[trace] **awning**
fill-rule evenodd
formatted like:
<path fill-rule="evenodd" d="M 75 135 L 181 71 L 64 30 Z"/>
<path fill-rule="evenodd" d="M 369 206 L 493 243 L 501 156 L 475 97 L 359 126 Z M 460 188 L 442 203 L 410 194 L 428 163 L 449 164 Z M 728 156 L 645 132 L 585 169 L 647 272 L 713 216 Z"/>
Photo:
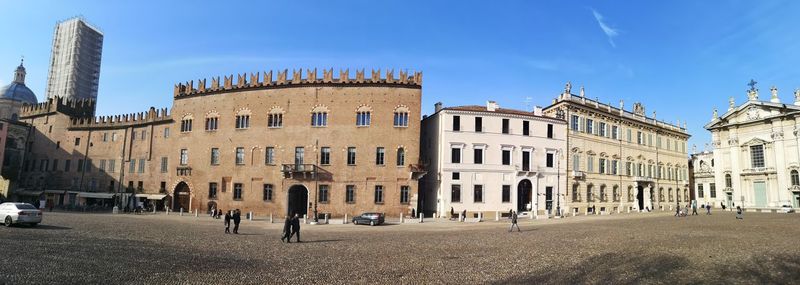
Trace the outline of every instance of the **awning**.
<path fill-rule="evenodd" d="M 67 190 L 44 190 L 45 193 L 50 194 L 64 194 L 66 192 L 70 192 Z"/>
<path fill-rule="evenodd" d="M 101 193 L 83 192 L 79 192 L 77 197 L 90 198 L 110 199 L 115 195 L 112 193 Z"/>
<path fill-rule="evenodd" d="M 42 194 L 44 192 L 42 191 L 34 191 L 30 190 L 28 191 L 13 191 L 13 194 L 23 196 L 38 196 Z"/>
<path fill-rule="evenodd" d="M 135 194 L 135 197 L 140 198 L 145 198 L 149 200 L 160 200 L 167 196 L 168 195 L 160 194 Z"/>

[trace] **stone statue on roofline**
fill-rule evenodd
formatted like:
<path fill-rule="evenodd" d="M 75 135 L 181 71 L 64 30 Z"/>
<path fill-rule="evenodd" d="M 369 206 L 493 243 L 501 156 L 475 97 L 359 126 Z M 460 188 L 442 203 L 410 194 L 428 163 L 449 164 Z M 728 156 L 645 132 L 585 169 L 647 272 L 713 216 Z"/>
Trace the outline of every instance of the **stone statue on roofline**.
<path fill-rule="evenodd" d="M 571 94 L 571 82 L 568 81 L 565 86 L 564 92 L 566 93 L 564 94 Z"/>

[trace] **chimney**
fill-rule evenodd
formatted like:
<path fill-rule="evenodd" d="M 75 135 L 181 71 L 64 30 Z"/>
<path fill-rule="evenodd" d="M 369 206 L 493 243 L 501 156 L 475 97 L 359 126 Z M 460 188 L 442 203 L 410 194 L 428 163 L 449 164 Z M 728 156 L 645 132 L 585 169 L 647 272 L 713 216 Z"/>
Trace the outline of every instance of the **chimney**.
<path fill-rule="evenodd" d="M 442 102 L 438 102 L 434 104 L 435 108 L 435 112 L 438 112 L 442 110 Z"/>
<path fill-rule="evenodd" d="M 535 106 L 533 111 L 534 115 L 538 116 L 542 116 L 542 114 L 543 108 L 540 106 Z"/>
<path fill-rule="evenodd" d="M 487 111 L 493 112 L 494 111 L 498 108 L 498 104 L 494 101 L 487 101 L 486 105 Z"/>

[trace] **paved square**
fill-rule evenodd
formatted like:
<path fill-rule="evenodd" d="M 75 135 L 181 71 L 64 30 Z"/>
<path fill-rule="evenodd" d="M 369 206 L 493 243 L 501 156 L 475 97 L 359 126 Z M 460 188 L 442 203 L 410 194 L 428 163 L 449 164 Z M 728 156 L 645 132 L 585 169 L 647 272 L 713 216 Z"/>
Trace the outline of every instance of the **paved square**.
<path fill-rule="evenodd" d="M 508 224 L 493 222 L 475 223 L 433 222 L 372 227 L 348 225 L 303 225 L 301 243 L 284 244 L 279 241 L 280 225 L 261 221 L 243 222 L 239 235 L 224 235 L 221 220 L 183 216 L 45 213 L 45 222 L 37 228 L 18 227 L 0 228 L 0 251 L 3 257 L 0 284 L 105 283 L 280 284 L 342 284 L 363 283 L 384 284 L 563 283 L 625 284 L 630 283 L 732 283 L 755 284 L 800 282 L 800 215 L 747 213 L 744 220 L 736 220 L 732 213 L 716 212 L 710 216 L 675 218 L 666 213 L 630 214 L 542 221 L 521 220 L 522 232 L 508 233 Z"/>

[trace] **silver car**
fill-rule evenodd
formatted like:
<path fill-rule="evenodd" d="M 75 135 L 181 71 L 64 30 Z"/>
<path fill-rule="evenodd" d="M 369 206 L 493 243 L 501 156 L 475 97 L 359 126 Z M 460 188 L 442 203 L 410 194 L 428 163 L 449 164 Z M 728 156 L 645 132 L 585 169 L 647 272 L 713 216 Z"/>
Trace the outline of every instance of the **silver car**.
<path fill-rule="evenodd" d="M 32 226 L 35 226 L 42 221 L 42 212 L 34 207 L 33 205 L 26 203 L 16 203 L 8 202 L 0 204 L 0 218 L 2 218 L 5 226 L 9 227 L 14 224 L 28 224 Z"/>

